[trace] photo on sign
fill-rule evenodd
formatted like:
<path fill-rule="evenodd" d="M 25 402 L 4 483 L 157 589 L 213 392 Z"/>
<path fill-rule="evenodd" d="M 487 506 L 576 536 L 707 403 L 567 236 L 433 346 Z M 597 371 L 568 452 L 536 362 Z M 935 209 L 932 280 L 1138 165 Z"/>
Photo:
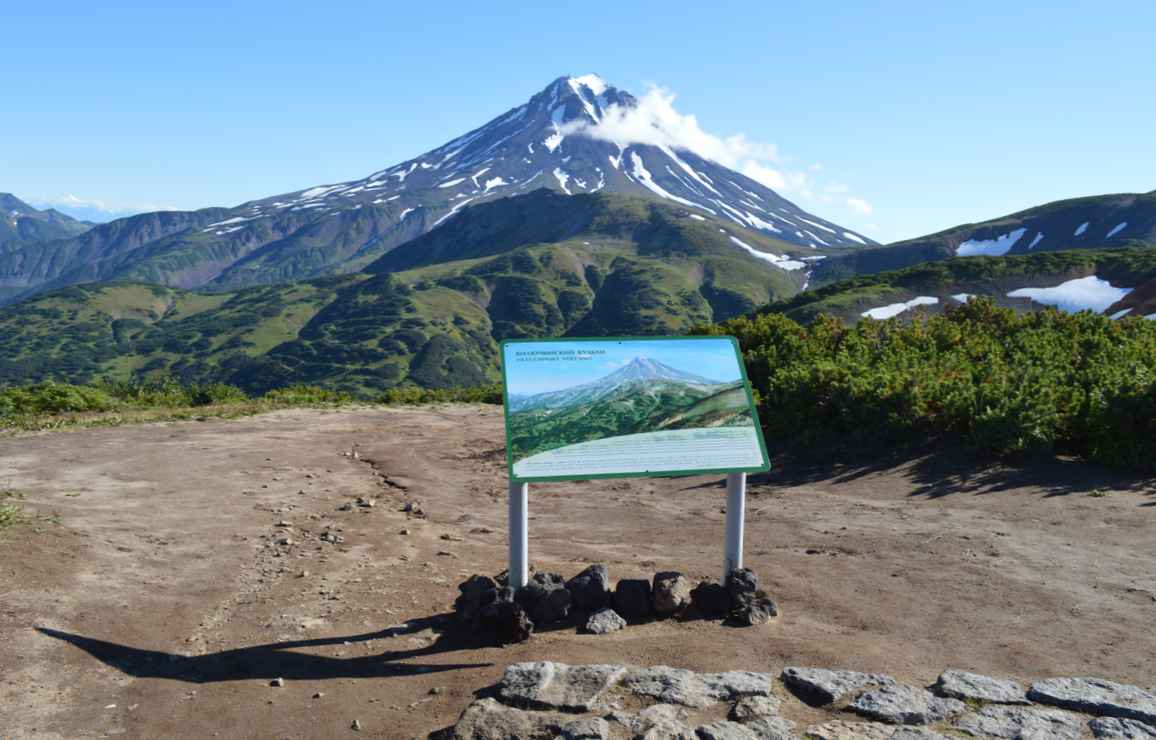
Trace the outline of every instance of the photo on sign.
<path fill-rule="evenodd" d="M 511 474 L 521 480 L 589 477 L 765 468 L 765 451 L 735 342 L 727 337 L 601 340 L 516 341 L 503 344 L 503 365 L 506 388 L 506 425 Z"/>

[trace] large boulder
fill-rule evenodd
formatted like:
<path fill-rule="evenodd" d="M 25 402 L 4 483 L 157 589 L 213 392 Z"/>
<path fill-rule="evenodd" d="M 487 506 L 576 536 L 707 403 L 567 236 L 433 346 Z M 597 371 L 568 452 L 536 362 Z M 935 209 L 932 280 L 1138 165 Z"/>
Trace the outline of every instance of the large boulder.
<path fill-rule="evenodd" d="M 596 564 L 588 567 L 566 582 L 566 588 L 570 592 L 572 600 L 572 609 L 578 612 L 591 613 L 611 605 L 612 595 L 606 565 Z"/>
<path fill-rule="evenodd" d="M 1089 725 L 1094 737 L 1098 740 L 1156 740 L 1156 726 L 1145 724 L 1134 720 L 1111 717 L 1100 717 L 1092 720 Z"/>
<path fill-rule="evenodd" d="M 504 702 L 520 706 L 568 711 L 591 711 L 596 707 L 601 696 L 627 672 L 623 666 L 611 665 L 584 665 L 576 666 L 546 661 L 537 661 L 516 664 L 508 666 L 498 688 L 499 695 Z"/>
<path fill-rule="evenodd" d="M 532 712 L 526 712 L 506 706 L 491 698 L 483 698 L 476 701 L 469 705 L 458 720 L 449 736 L 453 740 L 552 740 L 561 731 L 563 724 L 560 718 Z"/>
<path fill-rule="evenodd" d="M 728 615 L 731 605 L 731 597 L 726 588 L 720 584 L 707 581 L 703 581 L 691 591 L 691 599 L 693 607 L 703 616 L 712 617 L 722 617 Z"/>
<path fill-rule="evenodd" d="M 574 720 L 563 726 L 560 735 L 561 740 L 607 740 L 610 736 L 610 730 L 608 722 L 600 717 L 589 717 Z"/>
<path fill-rule="evenodd" d="M 561 622 L 568 617 L 571 605 L 571 595 L 567 588 L 564 580 L 560 575 L 538 572 L 533 575 L 528 583 L 516 592 L 515 599 L 525 610 L 535 625 L 547 625 Z"/>
<path fill-rule="evenodd" d="M 1156 726 L 1156 696 L 1136 686 L 1116 683 L 1105 679 L 1081 677 L 1077 678 L 1055 678 L 1039 681 L 1031 685 L 1027 695 L 1029 699 L 1036 702 L 1101 716 L 1110 716 L 1136 720 Z"/>
<path fill-rule="evenodd" d="M 874 722 L 851 722 L 843 720 L 834 720 L 808 727 L 801 736 L 807 740 L 949 740 L 946 736 L 927 729 L 911 727 L 895 726 Z"/>
<path fill-rule="evenodd" d="M 771 674 L 740 671 L 720 673 L 696 673 L 683 669 L 659 666 L 631 670 L 622 681 L 622 687 L 637 695 L 651 697 L 663 703 L 699 708 L 704 708 L 722 701 L 732 701 L 749 696 L 770 696 L 772 692 L 772 678 Z"/>
<path fill-rule="evenodd" d="M 932 690 L 939 695 L 952 698 L 990 703 L 1013 704 L 1028 704 L 1024 687 L 1012 680 L 991 677 L 959 670 L 950 669 L 943 672 L 938 678 Z"/>
<path fill-rule="evenodd" d="M 782 702 L 776 697 L 769 695 L 767 696 L 756 696 L 746 697 L 736 702 L 728 714 L 728 718 L 737 722 L 749 722 L 762 717 L 777 716 L 780 710 Z"/>
<path fill-rule="evenodd" d="M 615 588 L 613 603 L 615 611 L 628 621 L 638 621 L 648 619 L 651 614 L 651 586 L 650 581 L 643 579 L 621 579 Z"/>
<path fill-rule="evenodd" d="M 697 740 L 695 732 L 685 724 L 689 714 L 684 709 L 678 706 L 667 704 L 654 704 L 635 715 L 622 712 L 611 712 L 612 720 L 623 727 L 629 736 L 637 740 Z"/>
<path fill-rule="evenodd" d="M 952 728 L 974 737 L 1008 740 L 1020 740 L 1024 738 L 1048 738 L 1052 740 L 1078 740 L 1083 734 L 1085 719 L 1067 712 L 1053 709 L 998 705 L 992 705 L 967 714 L 958 720 Z"/>
<path fill-rule="evenodd" d="M 514 602 L 502 600 L 483 607 L 479 613 L 478 628 L 481 632 L 499 645 L 522 642 L 529 639 L 533 631 L 534 626 L 522 606 Z"/>
<path fill-rule="evenodd" d="M 966 709 L 966 705 L 959 700 L 939 697 L 924 689 L 900 684 L 896 684 L 871 690 L 859 696 L 849 705 L 850 709 L 867 718 L 894 724 L 904 724 L 923 725 L 947 720 L 962 714 Z"/>
<path fill-rule="evenodd" d="M 680 572 L 659 572 L 653 577 L 652 592 L 653 607 L 655 615 L 660 618 L 670 617 L 681 611 L 691 603 L 691 584 Z"/>
<path fill-rule="evenodd" d="M 605 634 L 622 629 L 627 626 L 626 621 L 612 609 L 608 608 L 603 608 L 590 615 L 585 623 L 584 628 L 585 631 L 592 634 Z"/>
<path fill-rule="evenodd" d="M 784 683 L 792 692 L 806 703 L 818 706 L 834 703 L 858 690 L 875 686 L 887 686 L 896 685 L 896 681 L 892 677 L 881 674 L 819 668 L 797 667 L 788 667 L 782 672 L 781 677 Z"/>

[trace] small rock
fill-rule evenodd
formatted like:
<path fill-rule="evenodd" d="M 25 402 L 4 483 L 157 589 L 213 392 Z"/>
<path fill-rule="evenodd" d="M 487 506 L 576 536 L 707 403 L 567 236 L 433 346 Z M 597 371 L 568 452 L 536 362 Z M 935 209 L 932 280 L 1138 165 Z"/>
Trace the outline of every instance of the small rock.
<path fill-rule="evenodd" d="M 404 528 L 399 531 L 400 536 L 401 535 L 406 536 L 411 534 L 411 530 L 407 528 Z"/>
<path fill-rule="evenodd" d="M 446 533 L 441 535 L 440 534 L 440 539 L 446 541 L 460 542 L 465 540 L 462 537 Z"/>
<path fill-rule="evenodd" d="M 747 722 L 762 717 L 773 716 L 779 713 L 781 706 L 780 700 L 773 696 L 754 696 L 743 698 L 733 706 L 728 716 L 732 720 L 739 722 Z"/>
<path fill-rule="evenodd" d="M 281 528 L 289 528 L 293 526 L 289 521 L 281 520 L 276 525 L 276 527 Z"/>
<path fill-rule="evenodd" d="M 1016 682 L 1006 679 L 995 678 L 959 670 L 949 669 L 941 674 L 932 689 L 936 693 L 942 696 L 964 700 L 971 700 L 991 703 L 1014 704 L 1028 704 L 1024 688 Z"/>
<path fill-rule="evenodd" d="M 662 618 L 673 616 L 691 603 L 691 583 L 679 572 L 659 572 L 654 576 L 652 586 L 652 596 L 654 613 L 657 617 Z"/>
<path fill-rule="evenodd" d="M 294 544 L 294 541 L 290 538 L 286 536 L 275 538 L 274 542 L 276 545 L 283 546 L 290 546 Z"/>
<path fill-rule="evenodd" d="M 494 580 L 486 576 L 480 575 L 473 575 L 458 586 L 460 593 L 454 603 L 455 616 L 460 624 L 476 628 L 483 608 L 497 601 L 498 593 L 498 586 Z"/>
<path fill-rule="evenodd" d="M 724 586 L 714 582 L 704 581 L 691 591 L 692 606 L 704 616 L 719 617 L 727 615 L 730 609 L 731 601 L 729 593 Z"/>
<path fill-rule="evenodd" d="M 351 730 L 361 732 L 362 726 L 359 720 L 356 719 L 351 722 Z"/>
<path fill-rule="evenodd" d="M 592 634 L 605 634 L 622 629 L 627 626 L 626 621 L 612 609 L 608 608 L 604 608 L 590 615 L 584 626 L 585 631 Z"/>
<path fill-rule="evenodd" d="M 961 718 L 952 728 L 975 737 L 1020 740 L 1024 738 L 1048 738 L 1054 740 L 1076 740 L 1081 737 L 1085 720 L 1079 716 L 1053 709 L 993 705 L 968 714 Z"/>
<path fill-rule="evenodd" d="M 613 604 L 615 611 L 626 620 L 643 620 L 649 617 L 651 612 L 651 586 L 650 581 L 643 579 L 623 579 L 618 582 L 614 593 Z"/>
<path fill-rule="evenodd" d="M 757 576 L 750 568 L 740 568 L 732 571 L 727 577 L 725 585 L 728 592 L 732 598 L 744 593 L 752 593 L 757 591 L 759 587 L 759 581 Z"/>
<path fill-rule="evenodd" d="M 270 682 L 270 687 L 284 687 L 285 683 L 283 678 L 278 677 L 274 679 Z"/>
<path fill-rule="evenodd" d="M 326 695 L 322 692 L 315 692 L 312 696 L 313 699 L 319 699 L 324 697 Z"/>
<path fill-rule="evenodd" d="M 873 689 L 861 695 L 850 704 L 849 708 L 857 713 L 869 718 L 893 724 L 929 724 L 946 720 L 961 714 L 966 710 L 966 705 L 959 700 L 938 697 L 925 689 L 899 684 Z"/>
<path fill-rule="evenodd" d="M 444 687 L 433 687 L 427 692 L 431 695 L 441 695 L 444 691 Z"/>
<path fill-rule="evenodd" d="M 566 582 L 566 589 L 571 592 L 573 608 L 577 611 L 587 613 L 596 611 L 611 605 L 612 599 L 606 565 L 595 564 L 588 567 Z"/>
<path fill-rule="evenodd" d="M 346 502 L 339 506 L 336 510 L 343 512 L 348 512 L 353 510 L 353 503 Z"/>
<path fill-rule="evenodd" d="M 760 590 L 752 592 L 745 592 L 732 597 L 732 606 L 728 616 L 728 623 L 738 626 L 753 626 L 767 623 L 779 614 L 777 604 L 764 592 Z"/>
<path fill-rule="evenodd" d="M 590 665 L 576 666 L 546 661 L 513 664 L 507 668 L 499 685 L 499 695 L 506 703 L 521 706 L 569 711 L 590 711 L 595 708 L 601 696 L 625 674 L 626 670 L 622 665 Z"/>
<path fill-rule="evenodd" d="M 571 595 L 565 587 L 565 580 L 559 575 L 539 572 L 532 575 L 529 582 L 515 594 L 515 601 L 523 606 L 532 621 L 537 625 L 545 625 L 560 622 L 568 616 L 571 604 Z"/>
<path fill-rule="evenodd" d="M 529 639 L 533 631 L 534 625 L 521 605 L 510 601 L 500 600 L 482 608 L 479 614 L 479 629 L 486 635 L 500 645 L 522 642 Z"/>
<path fill-rule="evenodd" d="M 1030 688 L 1026 697 L 1032 701 L 1096 715 L 1138 720 L 1156 726 L 1156 696 L 1136 686 L 1116 683 L 1103 679 L 1082 677 L 1078 678 L 1056 678 L 1035 682 Z"/>
<path fill-rule="evenodd" d="M 1103 740 L 1156 740 L 1156 727 L 1139 722 L 1135 720 L 1110 717 L 1100 717 L 1092 720 L 1089 725 L 1094 737 Z"/>
<path fill-rule="evenodd" d="M 853 691 L 873 686 L 889 686 L 897 684 L 894 679 L 882 674 L 864 673 L 852 671 L 832 670 L 822 668 L 788 667 L 782 672 L 781 677 L 785 685 L 802 700 L 809 704 L 820 706 L 837 702 Z"/>

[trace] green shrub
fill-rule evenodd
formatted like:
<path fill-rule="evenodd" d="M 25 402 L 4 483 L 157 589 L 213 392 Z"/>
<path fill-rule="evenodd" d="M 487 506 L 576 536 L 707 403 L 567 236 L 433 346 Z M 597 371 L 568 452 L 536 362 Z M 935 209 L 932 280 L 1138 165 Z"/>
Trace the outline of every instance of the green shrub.
<path fill-rule="evenodd" d="M 435 389 L 410 386 L 387 389 L 377 398 L 378 402 L 388 405 L 417 405 L 429 403 L 444 402 L 503 404 L 502 388 L 500 384 L 462 388 L 439 388 Z"/>
<path fill-rule="evenodd" d="M 0 389 L 0 416 L 10 416 L 26 414 L 103 411 L 113 407 L 114 399 L 100 388 L 67 384 L 57 384 L 49 382 L 25 386 L 11 387 Z"/>
<path fill-rule="evenodd" d="M 324 405 L 346 403 L 353 398 L 346 393 L 313 386 L 299 385 L 293 385 L 286 387 L 272 390 L 265 393 L 262 399 L 273 404 L 284 406 Z"/>
<path fill-rule="evenodd" d="M 1134 319 L 1115 321 L 1088 312 L 1070 315 L 1051 310 L 1019 315 L 988 300 L 975 300 L 938 316 L 919 318 L 909 323 L 865 321 L 849 327 L 825 316 L 804 327 L 775 312 L 740 318 L 703 331 L 736 335 L 742 346 L 750 380 L 760 399 L 760 415 L 768 438 L 802 449 L 829 451 L 833 448 L 869 450 L 940 439 L 963 443 L 982 453 L 1000 456 L 1068 454 L 1111 465 L 1156 472 L 1156 322 Z"/>

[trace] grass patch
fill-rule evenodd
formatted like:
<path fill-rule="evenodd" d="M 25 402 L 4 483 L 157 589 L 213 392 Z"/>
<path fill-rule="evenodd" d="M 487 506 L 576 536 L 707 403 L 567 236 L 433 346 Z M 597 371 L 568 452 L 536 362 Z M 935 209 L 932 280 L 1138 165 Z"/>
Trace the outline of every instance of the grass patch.
<path fill-rule="evenodd" d="M 10 491 L 0 491 L 0 531 L 13 526 L 23 519 L 23 514 L 22 508 L 17 504 L 11 501 L 11 499 L 20 499 L 23 495 Z"/>

